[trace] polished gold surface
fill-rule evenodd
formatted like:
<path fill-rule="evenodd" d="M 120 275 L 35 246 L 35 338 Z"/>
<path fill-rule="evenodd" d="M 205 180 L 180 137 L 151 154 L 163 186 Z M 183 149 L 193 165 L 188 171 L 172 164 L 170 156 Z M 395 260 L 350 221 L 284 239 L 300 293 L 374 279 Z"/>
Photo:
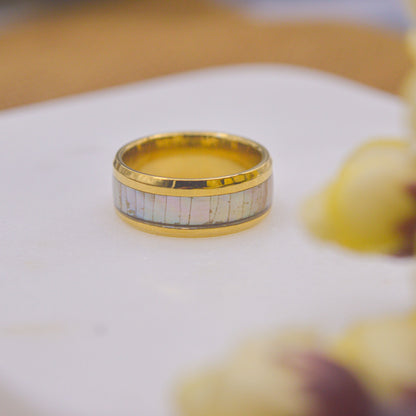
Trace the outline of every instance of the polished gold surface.
<path fill-rule="evenodd" d="M 190 135 L 178 134 L 180 135 L 163 136 L 138 142 L 126 150 L 122 156 L 123 162 L 132 169 L 151 175 L 182 179 L 205 178 L 233 175 L 252 168 L 260 162 L 262 157 L 261 151 L 253 146 L 245 143 L 240 140 L 234 140 L 215 136 L 195 134 Z"/>
<path fill-rule="evenodd" d="M 270 211 L 270 209 L 260 215 L 247 221 L 218 227 L 202 228 L 185 228 L 169 227 L 151 224 L 134 219 L 117 210 L 116 211 L 120 218 L 128 224 L 142 231 L 152 234 L 169 237 L 188 238 L 204 238 L 221 236 L 235 233 L 246 230 L 256 225 L 266 218 Z"/>
<path fill-rule="evenodd" d="M 272 164 L 267 150 L 256 142 L 241 137 L 223 133 L 197 132 L 177 133 L 156 135 L 137 140 L 128 144 L 119 150 L 114 161 L 114 176 L 121 183 L 134 189 L 161 195 L 182 196 L 206 196 L 226 194 L 245 190 L 262 183 L 272 175 Z"/>

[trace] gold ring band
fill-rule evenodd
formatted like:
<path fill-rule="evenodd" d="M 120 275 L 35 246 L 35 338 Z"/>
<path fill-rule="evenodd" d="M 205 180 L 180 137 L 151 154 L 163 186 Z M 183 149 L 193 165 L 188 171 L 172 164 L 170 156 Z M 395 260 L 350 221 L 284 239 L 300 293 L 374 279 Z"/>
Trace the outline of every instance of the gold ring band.
<path fill-rule="evenodd" d="M 227 234 L 241 230 L 253 225 L 266 215 L 271 206 L 273 193 L 272 176 L 272 162 L 266 149 L 258 143 L 241 137 L 223 133 L 199 132 L 180 132 L 150 136 L 136 140 L 122 147 L 117 153 L 114 161 L 113 180 L 114 203 L 121 217 L 131 224 L 145 231 L 164 235 L 197 237 Z"/>

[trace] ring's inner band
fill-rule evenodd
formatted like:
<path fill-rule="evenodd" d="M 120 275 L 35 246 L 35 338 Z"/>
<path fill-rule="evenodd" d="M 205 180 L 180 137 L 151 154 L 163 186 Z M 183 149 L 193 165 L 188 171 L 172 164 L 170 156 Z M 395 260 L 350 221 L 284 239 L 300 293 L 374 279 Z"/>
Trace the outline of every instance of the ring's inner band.
<path fill-rule="evenodd" d="M 127 149 L 122 156 L 123 162 L 132 169 L 150 175 L 182 179 L 197 179 L 210 178 L 233 175 L 252 168 L 261 162 L 263 155 L 260 149 L 253 144 L 243 142 L 239 140 L 226 139 L 214 136 L 190 135 L 172 135 L 142 141 Z"/>

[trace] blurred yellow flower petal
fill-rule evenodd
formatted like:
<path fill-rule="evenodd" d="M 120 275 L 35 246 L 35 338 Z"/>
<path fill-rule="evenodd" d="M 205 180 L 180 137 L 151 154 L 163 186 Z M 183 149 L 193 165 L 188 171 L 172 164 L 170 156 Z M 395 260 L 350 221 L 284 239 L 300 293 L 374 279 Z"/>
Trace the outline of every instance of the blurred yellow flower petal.
<path fill-rule="evenodd" d="M 416 29 L 412 29 L 407 32 L 406 37 L 406 43 L 408 54 L 415 63 L 416 61 Z M 416 11 L 416 6 L 415 9 Z"/>
<path fill-rule="evenodd" d="M 357 375 L 364 381 L 368 388 L 383 400 L 390 399 L 395 400 L 406 391 L 416 390 L 416 316 L 413 314 L 405 317 L 389 318 L 368 322 L 355 327 L 348 331 L 343 338 L 336 343 L 334 350 L 334 356 L 345 365 L 354 370 Z"/>
<path fill-rule="evenodd" d="M 302 207 L 302 218 L 306 226 L 311 233 L 322 239 L 328 240 L 335 239 L 335 227 L 330 216 L 329 205 L 329 200 L 331 196 L 331 185 L 322 191 L 308 198 Z"/>
<path fill-rule="evenodd" d="M 335 241 L 347 247 L 361 251 L 387 253 L 401 252 L 404 246 L 409 244 L 410 235 L 407 230 L 403 231 L 403 224 L 416 217 L 416 197 L 407 190 L 408 186 L 416 183 L 416 159 L 410 141 L 403 141 L 386 139 L 371 142 L 364 145 L 354 152 L 342 167 L 332 185 L 323 192 L 308 200 L 303 211 L 303 215 L 307 228 L 318 237 Z"/>
<path fill-rule="evenodd" d="M 260 338 L 247 342 L 240 348 L 217 370 L 208 370 L 188 379 L 181 387 L 179 397 L 180 415 L 185 416 L 304 416 L 312 406 L 312 400 L 303 389 L 303 375 L 284 363 L 287 354 L 291 354 L 295 351 L 305 351 L 316 348 L 317 338 L 312 334 L 306 332 L 285 334 L 281 336 Z"/>

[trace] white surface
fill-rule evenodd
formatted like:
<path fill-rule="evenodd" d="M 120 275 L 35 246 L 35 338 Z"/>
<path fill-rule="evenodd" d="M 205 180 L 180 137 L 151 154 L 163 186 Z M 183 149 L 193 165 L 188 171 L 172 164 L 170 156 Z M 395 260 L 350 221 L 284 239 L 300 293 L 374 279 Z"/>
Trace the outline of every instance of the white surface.
<path fill-rule="evenodd" d="M 0 406 L 9 406 L 8 416 L 62 415 L 75 416 L 168 416 L 172 384 L 178 374 L 228 348 L 235 338 L 254 332 L 295 323 L 314 324 L 334 331 L 357 317 L 404 310 L 412 305 L 413 293 L 410 262 L 380 257 L 362 256 L 314 240 L 306 234 L 296 217 L 302 199 L 329 179 L 347 153 L 372 135 L 401 134 L 404 108 L 397 98 L 332 76 L 289 67 L 271 66 L 240 66 L 186 74 L 0 113 L 1 165 L 0 246 Z M 111 161 L 118 147 L 131 139 L 151 133 L 185 129 L 222 130 L 250 137 L 268 146 L 274 160 L 276 199 L 271 215 L 257 227 L 243 233 L 211 239 L 173 239 L 144 234 L 126 225 L 113 212 L 111 192 Z"/>

